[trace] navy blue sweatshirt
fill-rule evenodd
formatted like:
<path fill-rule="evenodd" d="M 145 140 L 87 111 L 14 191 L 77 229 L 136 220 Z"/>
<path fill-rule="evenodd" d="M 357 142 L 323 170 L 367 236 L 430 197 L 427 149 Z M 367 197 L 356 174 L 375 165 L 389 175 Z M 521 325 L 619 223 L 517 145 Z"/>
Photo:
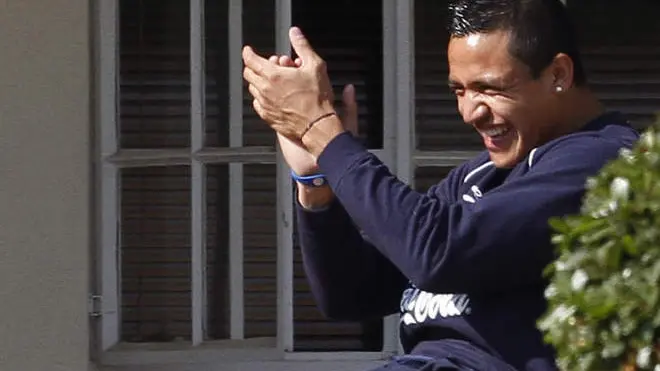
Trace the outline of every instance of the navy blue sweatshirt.
<path fill-rule="evenodd" d="M 396 178 L 378 158 L 366 150 L 351 134 L 345 133 L 332 140 L 317 160 L 337 199 L 325 210 L 307 211 L 298 206 L 298 224 L 304 267 L 318 305 L 328 317 L 355 321 L 399 312 L 401 316 L 401 341 L 406 353 L 441 358 L 445 357 L 475 370 L 555 370 L 553 350 L 544 344 L 535 322 L 545 309 L 543 270 L 554 257 L 548 218 L 579 212 L 586 179 L 595 174 L 624 147 L 630 147 L 639 136 L 618 113 L 608 113 L 589 123 L 578 132 L 555 139 L 532 150 L 525 159 L 512 169 L 496 169 L 486 152 L 452 170 L 444 180 L 424 193 L 418 192 Z"/>

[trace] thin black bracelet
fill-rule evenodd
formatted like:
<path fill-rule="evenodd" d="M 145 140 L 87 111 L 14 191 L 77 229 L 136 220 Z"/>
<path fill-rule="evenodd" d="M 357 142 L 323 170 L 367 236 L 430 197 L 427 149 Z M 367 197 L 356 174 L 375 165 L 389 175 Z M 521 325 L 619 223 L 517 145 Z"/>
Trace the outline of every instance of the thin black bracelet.
<path fill-rule="evenodd" d="M 313 126 L 314 125 L 322 120 L 331 116 L 336 115 L 336 112 L 329 112 L 327 113 L 322 115 L 315 119 L 309 123 L 308 124 L 305 129 L 300 136 L 301 140 L 304 136 Z"/>

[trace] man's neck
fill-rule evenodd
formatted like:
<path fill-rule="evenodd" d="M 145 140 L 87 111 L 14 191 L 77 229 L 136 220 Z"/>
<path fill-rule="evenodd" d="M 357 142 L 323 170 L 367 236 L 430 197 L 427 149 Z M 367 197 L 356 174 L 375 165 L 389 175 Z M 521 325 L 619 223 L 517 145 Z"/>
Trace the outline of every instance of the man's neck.
<path fill-rule="evenodd" d="M 605 108 L 595 94 L 586 88 L 575 88 L 563 98 L 566 102 L 558 121 L 562 123 L 558 128 L 555 137 L 557 137 L 577 131 L 593 120 L 600 116 L 605 112 Z"/>

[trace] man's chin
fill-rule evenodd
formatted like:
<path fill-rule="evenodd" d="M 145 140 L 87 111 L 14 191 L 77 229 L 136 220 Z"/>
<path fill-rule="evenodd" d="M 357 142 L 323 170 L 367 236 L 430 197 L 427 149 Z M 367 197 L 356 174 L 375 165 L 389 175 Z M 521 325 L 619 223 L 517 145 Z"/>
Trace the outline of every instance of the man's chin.
<path fill-rule="evenodd" d="M 505 169 L 512 168 L 516 166 L 520 161 L 515 151 L 510 151 L 503 152 L 489 152 L 490 158 L 493 163 L 494 163 L 495 167 Z"/>

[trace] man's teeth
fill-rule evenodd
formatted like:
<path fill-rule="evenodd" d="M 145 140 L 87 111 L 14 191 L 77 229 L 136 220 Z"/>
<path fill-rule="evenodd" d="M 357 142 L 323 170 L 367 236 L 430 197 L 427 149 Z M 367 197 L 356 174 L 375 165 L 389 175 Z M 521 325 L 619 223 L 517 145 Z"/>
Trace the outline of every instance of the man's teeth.
<path fill-rule="evenodd" d="M 495 128 L 483 131 L 485 135 L 486 135 L 490 137 L 494 137 L 502 135 L 508 132 L 508 128 L 502 127 L 498 127 L 500 128 Z"/>

